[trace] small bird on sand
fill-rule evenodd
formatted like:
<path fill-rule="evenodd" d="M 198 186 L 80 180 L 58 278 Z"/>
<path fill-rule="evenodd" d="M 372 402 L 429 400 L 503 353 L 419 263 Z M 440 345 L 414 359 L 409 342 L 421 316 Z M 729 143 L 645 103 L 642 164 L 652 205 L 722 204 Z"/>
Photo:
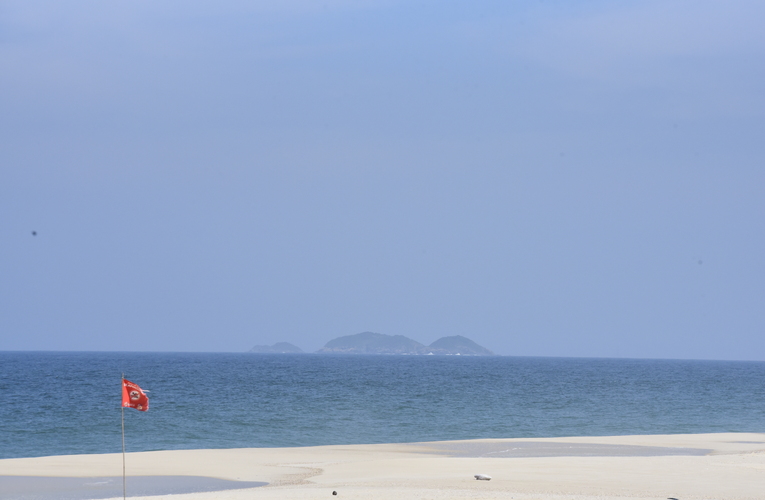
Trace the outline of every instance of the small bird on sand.
<path fill-rule="evenodd" d="M 474 476 L 476 480 L 484 480 L 488 481 L 491 480 L 491 476 L 490 476 L 483 474 L 476 474 Z"/>

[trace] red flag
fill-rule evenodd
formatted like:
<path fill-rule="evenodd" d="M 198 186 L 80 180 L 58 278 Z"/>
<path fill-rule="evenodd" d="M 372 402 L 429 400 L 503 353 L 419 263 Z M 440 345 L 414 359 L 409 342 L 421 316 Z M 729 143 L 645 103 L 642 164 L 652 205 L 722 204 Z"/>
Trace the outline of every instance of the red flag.
<path fill-rule="evenodd" d="M 147 411 L 149 408 L 149 399 L 142 389 L 138 385 L 123 378 L 122 399 L 122 406 L 126 408 L 134 408 L 140 411 Z"/>

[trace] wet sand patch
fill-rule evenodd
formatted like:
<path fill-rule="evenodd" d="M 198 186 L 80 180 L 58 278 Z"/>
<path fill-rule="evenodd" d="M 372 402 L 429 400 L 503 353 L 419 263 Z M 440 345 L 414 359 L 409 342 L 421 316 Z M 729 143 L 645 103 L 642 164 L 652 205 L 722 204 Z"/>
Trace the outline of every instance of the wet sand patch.
<path fill-rule="evenodd" d="M 638 457 L 671 456 L 703 456 L 714 452 L 710 449 L 651 446 L 629 445 L 617 445 L 594 443 L 548 442 L 524 441 L 502 442 L 471 442 L 428 443 L 426 447 L 436 453 L 452 457 L 489 458 L 504 458 L 565 457 Z"/>
<path fill-rule="evenodd" d="M 0 476 L 0 500 L 93 500 L 118 497 L 122 497 L 123 491 L 122 477 L 47 477 L 25 476 Z M 265 482 L 237 481 L 198 476 L 132 476 L 127 478 L 127 497 L 133 497 L 208 492 L 259 487 L 267 485 Z"/>

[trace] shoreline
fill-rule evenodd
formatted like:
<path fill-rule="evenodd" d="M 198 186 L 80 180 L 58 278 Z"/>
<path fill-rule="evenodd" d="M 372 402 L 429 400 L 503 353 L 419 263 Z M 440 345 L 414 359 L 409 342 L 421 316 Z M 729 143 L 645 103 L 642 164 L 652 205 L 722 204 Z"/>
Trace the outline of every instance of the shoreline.
<path fill-rule="evenodd" d="M 269 484 L 252 488 L 173 494 L 173 500 L 196 500 L 260 498 L 283 498 L 299 500 L 331 495 L 333 490 L 345 498 L 388 499 L 392 497 L 437 499 L 494 498 L 534 499 L 551 498 L 582 500 L 620 498 L 649 499 L 752 499 L 761 498 L 765 482 L 765 433 L 719 433 L 714 434 L 488 439 L 397 444 L 337 445 L 293 448 L 252 448 L 139 452 L 127 454 L 128 485 L 132 476 L 186 476 Z M 121 477 L 122 454 L 68 455 L 0 460 L 0 477 L 74 478 Z M 474 474 L 488 474 L 492 481 L 475 481 Z"/>

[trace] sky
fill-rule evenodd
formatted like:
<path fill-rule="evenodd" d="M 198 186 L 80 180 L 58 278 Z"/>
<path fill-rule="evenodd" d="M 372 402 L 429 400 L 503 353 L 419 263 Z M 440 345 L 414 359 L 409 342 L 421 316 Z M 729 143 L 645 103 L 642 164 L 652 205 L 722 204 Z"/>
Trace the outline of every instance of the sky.
<path fill-rule="evenodd" d="M 313 352 L 335 337 L 369 331 L 409 337 L 427 345 L 442 336 L 463 335 L 502 355 L 765 360 L 765 29 L 765 3 L 754 1 L 459 1 L 331 0 L 134 2 L 0 0 L 0 350 L 243 352 L 255 345 L 286 341 Z"/>

